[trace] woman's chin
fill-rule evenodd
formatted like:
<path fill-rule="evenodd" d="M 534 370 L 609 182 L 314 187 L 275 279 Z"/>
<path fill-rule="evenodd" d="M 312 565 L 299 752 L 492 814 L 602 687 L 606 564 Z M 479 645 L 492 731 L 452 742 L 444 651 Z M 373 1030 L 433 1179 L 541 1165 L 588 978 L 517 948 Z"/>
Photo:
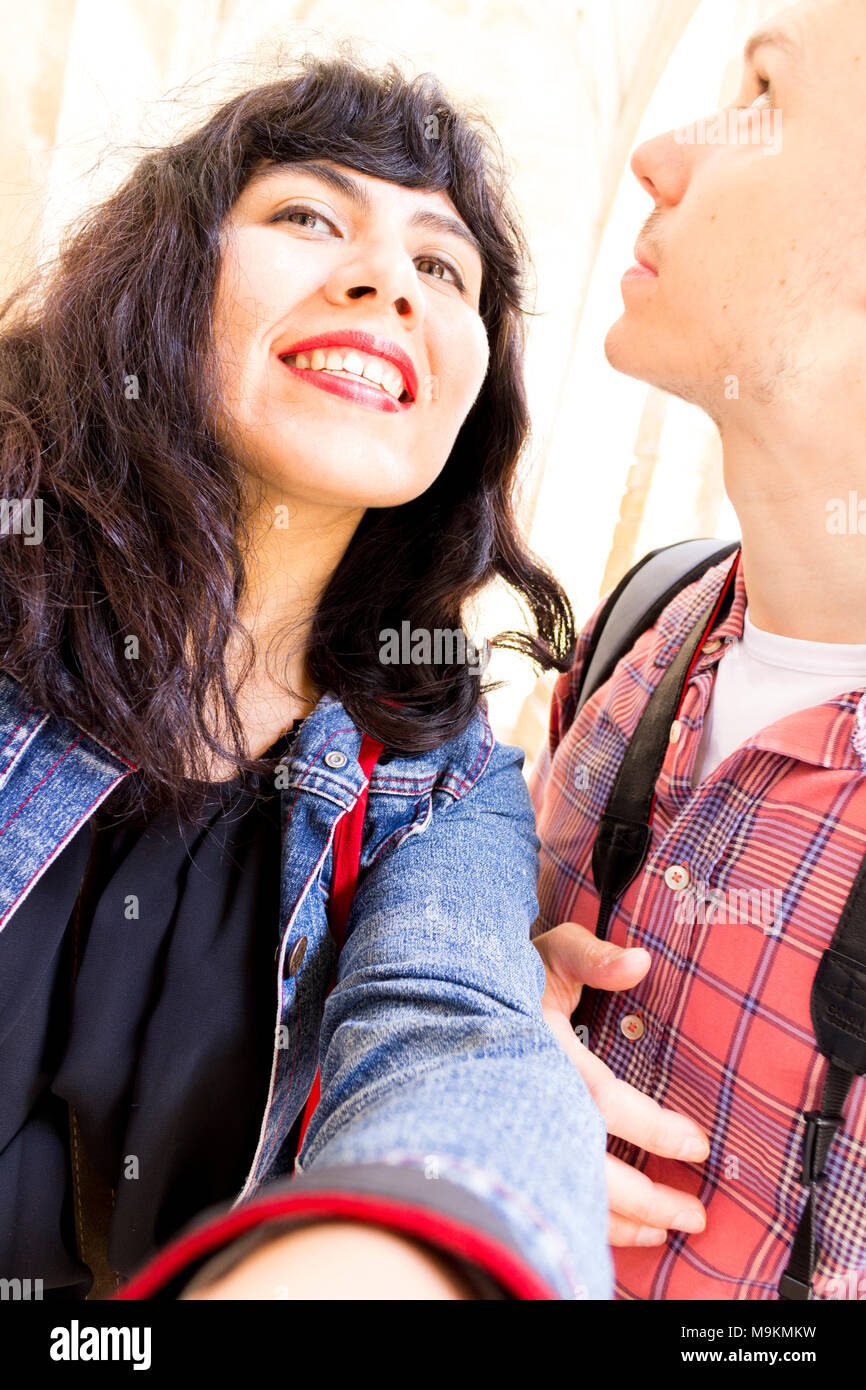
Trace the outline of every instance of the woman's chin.
<path fill-rule="evenodd" d="M 379 459 L 365 463 L 359 462 L 347 470 L 345 459 L 332 469 L 324 468 L 321 457 L 310 460 L 308 468 L 300 471 L 295 459 L 290 469 L 281 469 L 273 464 L 263 473 L 271 491 L 292 499 L 297 505 L 324 506 L 346 509 L 392 508 L 400 506 L 417 498 L 431 486 L 441 469 L 421 474 L 396 461 Z"/>

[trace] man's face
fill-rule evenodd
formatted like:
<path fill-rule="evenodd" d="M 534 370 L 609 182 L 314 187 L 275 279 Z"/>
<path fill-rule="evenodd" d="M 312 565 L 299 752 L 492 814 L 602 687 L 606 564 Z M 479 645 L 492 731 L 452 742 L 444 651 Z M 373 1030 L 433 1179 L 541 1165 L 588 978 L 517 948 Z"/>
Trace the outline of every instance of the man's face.
<path fill-rule="evenodd" d="M 222 257 L 215 304 L 215 334 L 222 390 L 218 430 L 247 471 L 262 478 L 274 495 L 320 505 L 355 508 L 397 506 L 423 493 L 444 467 L 458 433 L 482 385 L 490 352 L 479 308 L 483 263 L 476 243 L 445 193 L 409 189 L 329 162 L 259 169 L 237 200 L 223 230 Z"/>
<path fill-rule="evenodd" d="M 656 206 L 637 242 L 637 252 L 658 272 L 626 275 L 622 287 L 625 311 L 609 331 L 605 350 L 613 367 L 701 405 L 720 424 L 734 411 L 754 408 L 753 421 L 767 404 L 792 402 L 817 412 L 841 377 L 855 390 L 866 350 L 866 3 L 862 0 L 810 0 L 780 12 L 766 28 L 767 41 L 751 45 L 735 107 L 683 131 L 666 133 L 640 146 L 631 160 L 635 174 L 653 198 Z"/>

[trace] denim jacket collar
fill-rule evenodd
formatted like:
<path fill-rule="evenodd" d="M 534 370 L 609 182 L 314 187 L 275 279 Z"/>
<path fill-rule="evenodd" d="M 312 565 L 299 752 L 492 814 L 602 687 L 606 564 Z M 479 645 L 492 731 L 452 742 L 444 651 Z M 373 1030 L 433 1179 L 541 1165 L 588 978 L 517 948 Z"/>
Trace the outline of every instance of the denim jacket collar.
<path fill-rule="evenodd" d="M 137 768 L 120 748 L 110 746 L 98 735 L 60 717 L 46 713 L 29 698 L 17 681 L 0 671 L 0 832 L 7 869 L 0 881 L 0 930 L 40 875 L 124 777 Z M 363 736 L 335 695 L 328 691 L 305 720 L 286 759 L 284 785 L 293 804 L 299 793 L 308 793 L 344 811 L 353 806 L 365 784 L 358 757 Z M 485 768 L 495 741 L 484 711 L 458 737 L 429 753 L 392 757 L 375 767 L 370 784 L 370 808 L 374 815 L 378 795 L 419 799 L 436 787 L 456 800 L 468 791 Z M 39 794 L 51 787 L 50 798 Z"/>

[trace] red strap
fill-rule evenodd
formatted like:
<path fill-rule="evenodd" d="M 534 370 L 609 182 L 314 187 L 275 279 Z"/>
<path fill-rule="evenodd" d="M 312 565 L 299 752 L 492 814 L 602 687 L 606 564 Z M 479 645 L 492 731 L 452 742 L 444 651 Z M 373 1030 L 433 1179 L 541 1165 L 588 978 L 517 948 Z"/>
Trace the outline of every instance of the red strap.
<path fill-rule="evenodd" d="M 515 1249 L 451 1214 L 383 1195 L 360 1192 L 323 1190 L 308 1192 L 292 1192 L 244 1203 L 175 1241 L 157 1254 L 112 1296 L 112 1301 L 143 1300 L 157 1297 L 171 1280 L 178 1278 L 193 1261 L 199 1261 L 269 1220 L 287 1220 L 286 1234 L 301 1223 L 337 1220 L 365 1222 L 396 1231 L 475 1263 L 500 1282 L 513 1298 L 527 1300 L 554 1300 L 562 1296 Z"/>
<path fill-rule="evenodd" d="M 334 968 L 328 990 L 329 994 L 335 983 L 350 909 L 357 884 L 363 828 L 370 777 L 385 745 L 364 733 L 358 759 L 366 781 L 353 807 L 342 817 L 335 831 L 329 917 L 330 928 L 337 948 Z M 320 1098 L 320 1070 L 317 1070 L 313 1085 L 306 1102 L 297 1147 L 299 1153 L 310 1120 Z"/>

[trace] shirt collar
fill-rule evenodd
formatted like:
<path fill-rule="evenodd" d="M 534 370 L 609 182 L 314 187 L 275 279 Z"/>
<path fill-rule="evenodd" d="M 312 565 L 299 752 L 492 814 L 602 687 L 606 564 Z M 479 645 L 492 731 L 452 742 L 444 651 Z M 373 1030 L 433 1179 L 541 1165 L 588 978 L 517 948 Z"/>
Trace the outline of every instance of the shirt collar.
<path fill-rule="evenodd" d="M 747 598 L 740 561 L 741 551 L 737 550 L 734 554 L 710 569 L 691 587 L 687 602 L 680 602 L 681 595 L 664 611 L 657 625 L 657 635 L 661 640 L 654 659 L 655 666 L 667 666 L 672 661 L 692 627 L 701 609 L 708 608 L 721 591 L 732 567 L 736 566 L 733 595 L 727 616 L 715 623 L 709 631 L 694 667 L 693 673 L 699 673 L 715 664 L 724 652 L 725 639 L 742 638 Z"/>
<path fill-rule="evenodd" d="M 821 767 L 866 772 L 866 690 L 854 689 L 820 705 L 785 716 L 746 741 L 742 746 L 773 752 Z M 733 595 L 727 615 L 712 625 L 692 671 L 693 678 L 713 668 L 724 654 L 727 642 L 742 639 L 747 599 L 740 550 L 719 565 L 711 568 L 694 587 L 690 602 L 685 606 L 669 605 L 670 625 L 665 625 L 665 614 L 657 627 L 662 640 L 654 659 L 656 666 L 667 666 L 675 655 L 702 607 L 706 607 L 721 590 L 732 566 L 736 566 Z"/>

